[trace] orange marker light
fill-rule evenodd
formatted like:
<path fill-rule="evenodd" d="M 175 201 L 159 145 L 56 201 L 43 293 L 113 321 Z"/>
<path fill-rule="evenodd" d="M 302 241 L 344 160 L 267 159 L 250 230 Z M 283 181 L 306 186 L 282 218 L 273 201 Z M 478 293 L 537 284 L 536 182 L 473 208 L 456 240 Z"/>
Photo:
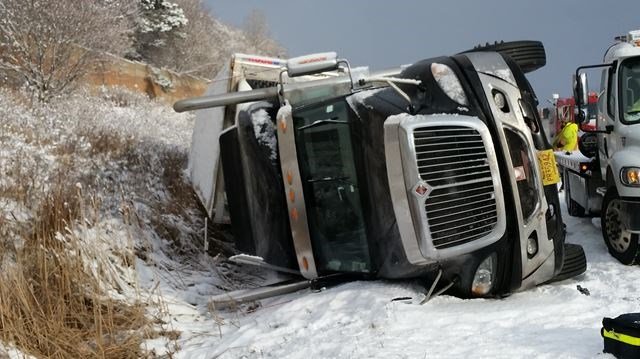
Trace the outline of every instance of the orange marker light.
<path fill-rule="evenodd" d="M 293 180 L 293 175 L 291 171 L 289 170 L 288 169 L 286 175 L 288 184 L 291 185 Z"/>
<path fill-rule="evenodd" d="M 309 265 L 308 261 L 306 257 L 303 257 L 302 260 L 302 264 L 305 271 L 308 271 L 309 267 Z"/>
<path fill-rule="evenodd" d="M 295 202 L 295 192 L 291 189 L 289 192 L 289 198 L 292 203 Z"/>
<path fill-rule="evenodd" d="M 298 211 L 297 208 L 293 208 L 291 211 L 291 218 L 295 221 L 297 221 L 299 217 Z"/>
<path fill-rule="evenodd" d="M 284 119 L 280 120 L 280 121 L 279 125 L 283 133 L 286 133 L 287 129 L 287 123 L 285 119 Z"/>

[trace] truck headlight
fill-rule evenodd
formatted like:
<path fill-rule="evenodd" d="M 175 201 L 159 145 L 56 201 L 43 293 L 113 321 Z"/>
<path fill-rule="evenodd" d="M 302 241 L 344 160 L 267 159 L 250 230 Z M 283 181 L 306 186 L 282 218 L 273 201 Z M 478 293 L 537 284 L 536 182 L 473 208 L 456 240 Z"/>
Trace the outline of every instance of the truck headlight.
<path fill-rule="evenodd" d="M 492 290 L 495 279 L 495 270 L 497 262 L 496 256 L 495 252 L 482 261 L 476 270 L 473 280 L 471 290 L 472 294 L 476 296 L 485 296 Z"/>
<path fill-rule="evenodd" d="M 622 183 L 627 186 L 640 186 L 640 168 L 636 167 L 624 167 L 621 169 L 620 178 Z"/>
<path fill-rule="evenodd" d="M 527 252 L 528 258 L 532 258 L 537 254 L 538 250 L 538 246 L 537 233 L 536 236 L 534 231 L 534 235 L 533 233 L 529 238 L 528 237 L 526 250 Z"/>
<path fill-rule="evenodd" d="M 451 99 L 461 105 L 468 105 L 468 101 L 466 95 L 458 78 L 452 69 L 446 65 L 438 63 L 431 63 L 431 72 L 439 86 Z"/>

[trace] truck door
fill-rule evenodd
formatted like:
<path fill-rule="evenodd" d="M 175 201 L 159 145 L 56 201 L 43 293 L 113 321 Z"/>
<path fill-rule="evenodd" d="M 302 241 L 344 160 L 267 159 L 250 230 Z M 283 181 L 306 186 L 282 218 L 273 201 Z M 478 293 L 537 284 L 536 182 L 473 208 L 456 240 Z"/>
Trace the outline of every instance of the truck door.
<path fill-rule="evenodd" d="M 309 230 L 317 268 L 321 272 L 343 271 L 350 272 L 371 272 L 370 256 L 365 230 L 351 137 L 351 130 L 350 120 L 353 116 L 344 99 L 340 100 L 307 107 L 293 111 L 293 119 L 295 130 L 296 144 L 305 200 Z"/>
<path fill-rule="evenodd" d="M 597 122 L 598 130 L 604 131 L 607 126 L 611 125 L 616 126 L 616 120 L 617 96 L 615 71 L 616 63 L 611 68 L 603 70 L 602 83 L 604 91 L 601 95 L 600 112 Z M 601 173 L 604 180 L 605 178 L 610 157 L 614 153 L 617 141 L 610 135 L 614 134 L 598 133 L 598 147 Z"/>
<path fill-rule="evenodd" d="M 636 58 L 629 58 L 620 62 L 619 66 L 616 70 L 617 63 L 615 63 L 611 69 L 607 71 L 607 108 L 604 114 L 601 129 L 605 129 L 606 125 L 613 125 L 614 129 L 611 133 L 602 135 L 602 147 L 600 150 L 601 168 L 605 174 L 606 168 L 614 154 L 622 150 L 628 145 L 634 145 L 637 140 L 632 132 L 628 131 L 628 127 L 640 122 L 640 59 Z"/>

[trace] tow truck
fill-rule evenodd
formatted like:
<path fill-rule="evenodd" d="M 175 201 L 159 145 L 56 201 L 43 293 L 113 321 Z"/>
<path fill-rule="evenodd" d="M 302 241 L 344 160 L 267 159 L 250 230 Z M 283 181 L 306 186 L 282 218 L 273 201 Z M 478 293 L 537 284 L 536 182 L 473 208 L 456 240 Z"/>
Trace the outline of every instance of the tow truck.
<path fill-rule="evenodd" d="M 354 67 L 331 51 L 288 59 L 236 54 L 217 77 L 204 97 L 181 100 L 173 106 L 177 112 L 197 110 L 189 169 L 194 188 L 210 216 L 217 222 L 230 220 L 238 251 L 244 253 L 234 259 L 299 275 L 311 282 L 338 275 L 354 279 L 391 278 L 427 278 L 431 284 L 426 298 L 444 291 L 463 297 L 493 297 L 581 274 L 587 266 L 581 246 L 566 244 L 556 185 L 558 175 L 553 153 L 539 122 L 536 97 L 522 70 L 532 71 L 544 65 L 544 49 L 538 41 L 486 45 L 452 56 L 437 57 L 374 73 L 366 67 Z M 294 283 L 271 289 L 222 297 L 240 301 L 302 288 Z M 518 57 L 532 52 L 543 57 Z"/>
<path fill-rule="evenodd" d="M 590 115 L 590 110 L 584 106 L 588 103 L 588 83 L 586 70 L 601 69 L 600 77 L 601 82 L 597 105 L 596 130 L 587 131 L 581 138 L 579 151 L 568 153 L 557 152 L 556 157 L 565 179 L 565 198 L 569 214 L 573 216 L 600 216 L 603 238 L 611 255 L 624 264 L 637 264 L 639 251 L 638 243 L 640 231 L 640 30 L 634 30 L 623 36 L 616 37 L 616 42 L 606 50 L 603 64 L 581 66 L 576 69 L 574 92 L 578 108 L 577 121 L 581 123 Z"/>

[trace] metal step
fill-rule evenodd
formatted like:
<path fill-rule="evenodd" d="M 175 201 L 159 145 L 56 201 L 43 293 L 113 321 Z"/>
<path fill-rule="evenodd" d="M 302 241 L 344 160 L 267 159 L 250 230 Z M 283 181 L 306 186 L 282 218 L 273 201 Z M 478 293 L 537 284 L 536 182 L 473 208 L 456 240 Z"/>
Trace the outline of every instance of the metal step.
<path fill-rule="evenodd" d="M 214 309 L 227 309 L 236 307 L 241 304 L 254 301 L 281 295 L 308 288 L 311 284 L 311 281 L 307 280 L 300 280 L 302 281 L 291 282 L 287 282 L 283 284 L 277 284 L 258 288 L 238 290 L 217 295 L 212 297 L 210 302 L 213 306 Z"/>

